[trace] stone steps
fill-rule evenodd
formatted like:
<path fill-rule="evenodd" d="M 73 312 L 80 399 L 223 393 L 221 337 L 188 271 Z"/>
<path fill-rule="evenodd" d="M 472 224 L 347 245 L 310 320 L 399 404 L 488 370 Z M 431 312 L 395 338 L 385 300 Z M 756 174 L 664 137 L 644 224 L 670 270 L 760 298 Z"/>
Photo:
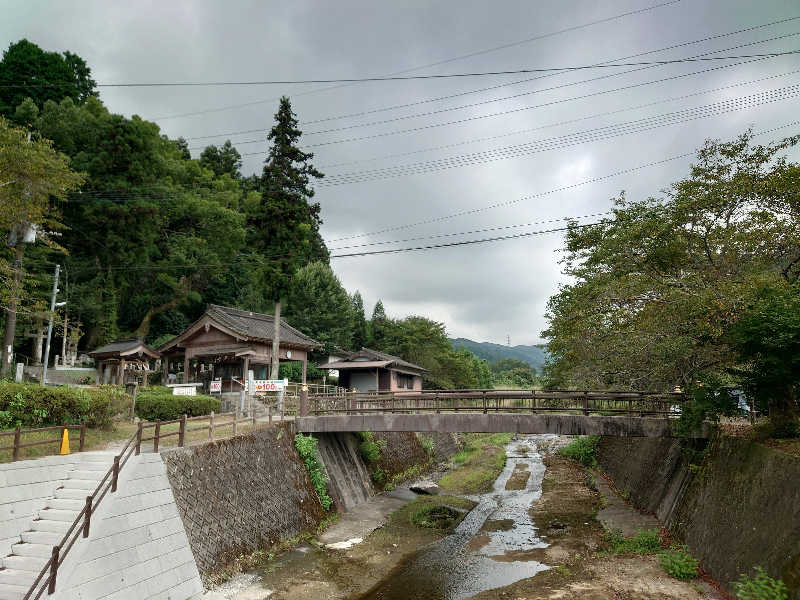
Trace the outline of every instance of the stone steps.
<path fill-rule="evenodd" d="M 113 464 L 114 453 L 98 452 L 80 454 L 80 459 L 67 474 L 67 478 L 62 482 L 62 486 L 55 490 L 52 498 L 46 501 L 46 508 L 38 511 L 38 518 L 31 520 L 30 529 L 20 535 L 20 543 L 12 545 L 12 554 L 0 559 L 0 600 L 19 600 L 23 598 L 52 554 L 53 546 L 59 543 L 80 512 L 84 508 L 86 497 L 93 492 L 104 475 Z"/>

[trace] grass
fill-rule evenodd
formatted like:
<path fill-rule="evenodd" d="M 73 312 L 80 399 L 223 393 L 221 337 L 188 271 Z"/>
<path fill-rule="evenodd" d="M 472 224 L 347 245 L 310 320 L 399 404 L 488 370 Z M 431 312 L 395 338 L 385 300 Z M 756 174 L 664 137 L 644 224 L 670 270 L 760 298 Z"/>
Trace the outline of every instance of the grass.
<path fill-rule="evenodd" d="M 504 433 L 491 435 L 483 434 L 468 434 L 465 447 L 453 457 L 453 461 L 458 467 L 443 477 L 438 484 L 441 488 L 454 493 L 476 493 L 487 491 L 505 467 L 506 457 L 504 446 L 510 442 L 511 434 Z"/>
<path fill-rule="evenodd" d="M 409 523 L 417 527 L 441 530 L 450 530 L 460 523 L 468 511 L 475 506 L 474 502 L 460 497 L 444 495 L 437 495 L 433 496 L 421 496 L 408 503 L 393 513 L 390 519 L 395 523 Z"/>
<path fill-rule="evenodd" d="M 109 443 L 116 441 L 125 442 L 136 433 L 137 425 L 129 422 L 116 422 L 111 429 L 86 429 L 84 450 L 104 450 Z M 30 433 L 22 436 L 21 442 L 26 443 L 58 438 L 59 442 L 20 449 L 20 459 L 29 459 L 58 454 L 60 447 L 61 432 L 57 430 Z M 209 419 L 200 419 L 187 423 L 186 444 L 200 443 L 209 440 L 208 428 Z M 232 416 L 222 416 L 215 416 L 215 439 L 230 437 L 232 433 L 232 425 L 220 426 L 216 423 L 232 421 Z M 71 452 L 79 452 L 79 431 L 70 429 L 69 436 Z M 159 448 L 176 447 L 178 443 L 178 435 L 173 435 L 159 440 Z M 179 432 L 180 424 L 161 425 L 161 435 Z M 11 450 L 0 451 L 0 463 L 11 462 L 13 454 Z M 238 423 L 237 434 L 252 430 L 251 422 Z M 13 436 L 0 436 L 0 446 L 13 446 Z M 154 428 L 144 429 L 143 438 L 154 436 Z M 153 440 L 141 443 L 143 448 L 153 448 Z M 187 431 L 199 427 L 207 427 L 199 431 Z"/>
<path fill-rule="evenodd" d="M 636 536 L 630 538 L 626 538 L 622 535 L 621 530 L 617 529 L 612 531 L 608 531 L 604 537 L 604 541 L 608 544 L 611 553 L 616 554 L 634 554 L 645 555 L 656 554 L 662 551 L 663 547 L 661 537 L 659 531 L 655 529 L 645 530 L 638 530 Z"/>
<path fill-rule="evenodd" d="M 587 467 L 593 467 L 597 465 L 596 454 L 597 445 L 601 436 L 585 436 L 575 439 L 566 446 L 559 450 L 559 454 L 572 459 Z"/>

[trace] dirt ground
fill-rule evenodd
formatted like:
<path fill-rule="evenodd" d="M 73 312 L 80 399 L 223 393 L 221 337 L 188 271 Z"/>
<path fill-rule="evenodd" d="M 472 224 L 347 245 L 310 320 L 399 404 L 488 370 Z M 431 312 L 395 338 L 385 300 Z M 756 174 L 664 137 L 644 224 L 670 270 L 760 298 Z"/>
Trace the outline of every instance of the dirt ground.
<path fill-rule="evenodd" d="M 548 548 L 536 549 L 503 557 L 502 560 L 536 560 L 552 566 L 550 570 L 508 586 L 487 591 L 474 596 L 474 600 L 512 599 L 517 600 L 661 600 L 672 599 L 691 600 L 715 597 L 710 589 L 700 580 L 687 583 L 670 578 L 658 564 L 655 556 L 616 556 L 603 554 L 603 528 L 596 519 L 597 512 L 607 504 L 600 493 L 587 486 L 587 474 L 579 465 L 558 455 L 544 458 L 547 470 L 543 483 L 543 496 L 530 510 L 530 514 L 539 527 L 544 539 L 551 544 Z"/>

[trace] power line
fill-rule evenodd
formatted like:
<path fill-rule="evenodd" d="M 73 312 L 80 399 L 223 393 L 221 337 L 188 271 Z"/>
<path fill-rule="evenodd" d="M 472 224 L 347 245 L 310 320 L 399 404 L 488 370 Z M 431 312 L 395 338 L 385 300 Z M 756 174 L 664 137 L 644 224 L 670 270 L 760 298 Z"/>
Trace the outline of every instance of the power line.
<path fill-rule="evenodd" d="M 485 163 L 526 156 L 536 153 L 573 146 L 579 143 L 593 142 L 634 133 L 639 133 L 662 127 L 690 122 L 699 119 L 756 107 L 766 104 L 792 98 L 800 94 L 800 85 L 796 84 L 701 106 L 573 133 L 474 153 L 378 169 L 358 171 L 329 176 L 317 185 L 328 187 L 431 172 L 439 170 Z"/>
<path fill-rule="evenodd" d="M 372 126 L 459 110 L 471 108 L 478 106 L 561 89 L 617 77 L 653 68 L 660 65 L 650 65 L 575 81 L 494 99 L 453 107 L 368 123 L 306 133 L 305 135 L 319 134 L 365 126 Z M 531 107 L 523 107 L 432 124 L 380 133 L 309 144 L 304 144 L 302 148 L 314 148 L 343 143 L 348 143 L 415 132 L 467 122 L 522 112 L 538 107 L 535 105 Z M 705 57 L 724 52 L 784 39 L 798 35 L 798 32 L 786 34 L 745 43 L 714 51 L 710 51 L 695 55 L 695 57 Z M 746 30 L 737 31 L 646 52 L 634 56 L 650 54 L 665 51 L 677 47 L 696 44 L 710 39 L 729 36 Z M 775 57 L 761 57 L 736 63 L 700 70 L 692 73 L 675 76 L 677 78 L 745 64 Z M 264 128 L 189 138 L 194 140 L 249 133 L 264 132 Z M 561 74 L 556 73 L 524 80 L 531 81 Z M 244 143 L 264 142 L 266 140 L 251 140 Z M 241 156 L 251 156 L 262 153 L 246 153 Z M 491 89 L 505 87 L 504 85 L 483 89 Z M 193 146 L 194 151 L 202 148 Z M 570 101 L 572 97 L 561 101 Z M 234 145 L 242 145 L 241 141 Z"/>
<path fill-rule="evenodd" d="M 328 169 L 353 164 L 404 157 L 421 153 L 450 149 L 456 147 L 508 137 L 587 120 L 599 117 L 612 115 L 684 99 L 696 96 L 757 83 L 798 73 L 800 69 L 768 76 L 760 78 L 696 92 L 679 96 L 662 99 L 647 103 L 580 117 L 527 129 L 515 130 L 501 134 L 405 152 L 364 159 L 360 159 L 320 166 L 319 169 Z M 727 68 L 735 65 L 727 65 L 693 73 L 678 75 L 658 80 L 635 84 L 614 89 L 595 92 L 581 96 L 539 104 L 527 108 L 539 108 L 562 103 L 568 101 L 587 98 L 605 94 L 677 79 L 723 68 Z M 736 65 L 747 64 L 755 61 L 746 61 Z"/>
<path fill-rule="evenodd" d="M 694 150 L 663 159 L 625 168 L 617 171 L 546 191 L 521 197 L 513 200 L 497 203 L 491 205 L 469 209 L 450 214 L 368 232 L 350 235 L 326 240 L 326 243 L 330 243 L 373 236 L 382 234 L 440 222 L 451 219 L 483 212 L 497 208 L 502 208 L 523 202 L 597 183 L 652 167 L 661 165 L 695 155 Z M 776 132 L 780 130 L 800 125 L 800 120 L 798 120 L 755 133 L 754 136 L 761 136 Z"/>
<path fill-rule="evenodd" d="M 445 59 L 393 72 L 387 75 L 398 75 L 426 68 L 438 66 L 452 62 L 481 55 L 548 38 L 626 17 L 647 12 L 681 2 L 683 0 L 672 0 L 640 9 L 621 13 L 586 23 L 565 28 L 555 31 L 537 35 L 532 37 Z M 271 98 L 261 100 L 197 111 L 165 116 L 153 119 L 157 121 L 201 115 L 215 112 L 219 112 L 273 102 L 279 98 Z M 295 95 L 303 95 L 346 87 L 344 85 L 311 90 Z"/>
<path fill-rule="evenodd" d="M 357 252 L 345 254 L 331 255 L 330 258 L 333 259 L 368 256 L 373 255 L 392 254 L 445 248 L 479 244 L 506 240 L 517 239 L 534 236 L 595 226 L 609 221 L 599 221 L 590 223 L 577 225 L 569 225 L 565 227 L 556 228 L 491 237 L 438 244 L 434 244 L 392 249 Z"/>
<path fill-rule="evenodd" d="M 349 249 L 410 242 L 426 239 L 436 239 L 481 233 L 518 228 L 550 223 L 565 221 L 577 221 L 581 219 L 590 218 L 612 214 L 614 211 L 606 211 L 595 213 L 573 217 L 563 217 L 545 220 L 534 221 L 529 223 L 505 225 L 459 232 L 455 232 L 414 237 L 398 240 L 388 240 L 352 245 L 330 248 L 329 251 L 335 251 Z"/>
<path fill-rule="evenodd" d="M 619 57 L 605 61 L 605 63 L 627 60 L 680 48 L 699 44 L 708 41 L 719 39 L 768 27 L 799 19 L 800 17 L 787 18 L 690 41 Z M 520 80 L 466 91 L 427 99 L 410 103 L 394 105 L 366 111 L 363 114 L 369 114 L 435 102 L 496 89 L 560 75 L 562 73 L 550 73 Z M 188 139 L 197 140 L 261 132 L 268 128 L 267 126 L 256 129 L 244 130 L 199 136 L 192 136 Z M 301 121 L 300 125 L 305 125 L 325 121 L 356 116 L 361 116 L 358 112 L 353 114 L 330 117 L 309 121 Z M 621 75 L 626 73 L 653 68 L 653 65 L 639 69 L 635 69 L 626 72 L 607 75 L 597 78 L 569 84 L 574 85 L 588 81 Z M 715 51 L 717 53 L 751 45 L 753 43 L 734 46 L 723 50 Z M 715 53 L 709 52 L 697 56 Z"/>

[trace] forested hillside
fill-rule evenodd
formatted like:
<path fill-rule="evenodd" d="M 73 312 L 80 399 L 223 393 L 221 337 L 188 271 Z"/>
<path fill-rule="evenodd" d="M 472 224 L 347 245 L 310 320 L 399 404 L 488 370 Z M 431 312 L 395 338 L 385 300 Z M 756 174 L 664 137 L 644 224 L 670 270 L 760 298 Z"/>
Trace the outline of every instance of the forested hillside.
<path fill-rule="evenodd" d="M 544 345 L 522 345 L 510 346 L 488 342 L 478 342 L 465 338 L 451 338 L 450 342 L 454 348 L 464 347 L 478 357 L 491 363 L 496 363 L 503 359 L 515 359 L 526 363 L 540 373 L 548 357 L 547 351 Z"/>
<path fill-rule="evenodd" d="M 157 346 L 183 330 L 202 314 L 209 302 L 268 313 L 280 308 L 285 319 L 325 345 L 325 349 L 370 347 L 403 357 L 428 369 L 427 387 L 476 387 L 490 385 L 489 367 L 468 351 L 451 348 L 443 325 L 420 316 L 390 319 L 379 302 L 369 320 L 358 291 L 346 292 L 328 264 L 328 251 L 318 231 L 322 220 L 312 184 L 324 176 L 313 165 L 313 154 L 301 151 L 296 117 L 287 98 L 281 99 L 272 128 L 263 132 L 269 146 L 262 173 L 246 177 L 241 174 L 241 155 L 230 142 L 207 146 L 196 160 L 191 157 L 186 140 L 167 138 L 156 124 L 136 115 L 130 118 L 110 112 L 103 104 L 87 64 L 75 54 L 48 52 L 24 40 L 8 46 L 0 65 L 0 101 L 0 229 L 13 235 L 0 249 L 0 289 L 10 317 L 1 320 L 8 342 L 21 356 L 36 357 L 48 316 L 46 309 L 55 264 L 62 265 L 59 299 L 67 302 L 56 316 L 56 338 L 64 333 L 84 351 L 123 337 L 137 337 Z M 23 233 L 37 229 L 37 243 L 22 243 Z"/>

